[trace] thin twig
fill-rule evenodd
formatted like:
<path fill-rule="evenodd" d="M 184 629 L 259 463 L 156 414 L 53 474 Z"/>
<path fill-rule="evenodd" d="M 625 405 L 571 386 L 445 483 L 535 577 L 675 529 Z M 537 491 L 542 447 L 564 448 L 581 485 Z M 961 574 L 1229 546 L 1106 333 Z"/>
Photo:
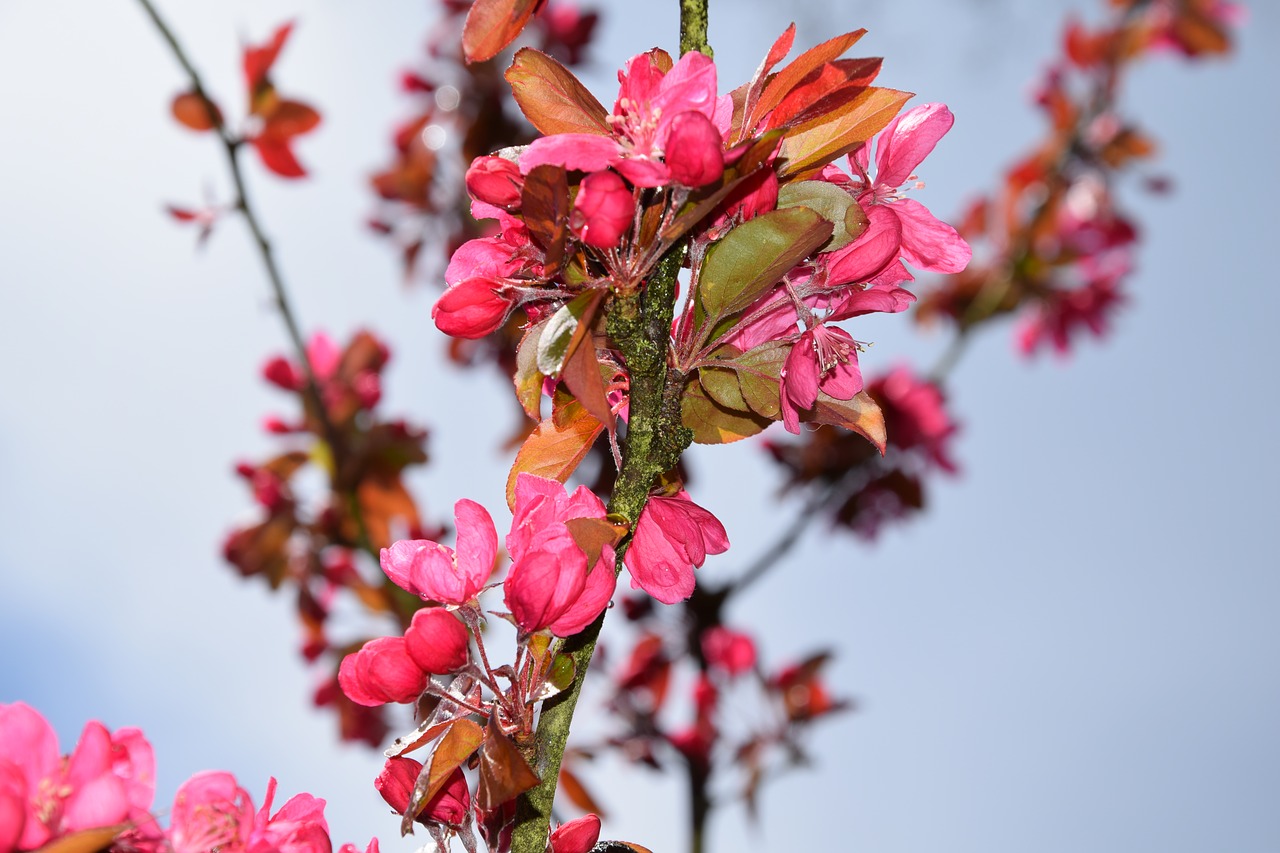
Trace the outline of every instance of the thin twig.
<path fill-rule="evenodd" d="M 276 306 L 303 372 L 305 394 L 320 426 L 325 442 L 329 445 L 332 462 L 332 480 L 335 490 L 346 491 L 340 487 L 345 450 L 341 435 L 330 417 L 293 307 L 273 250 L 255 210 L 250 201 L 239 159 L 243 141 L 231 133 L 208 95 L 202 79 L 173 32 L 150 0 L 138 0 L 189 79 L 193 91 L 205 105 L 224 150 L 236 197 L 234 207 L 240 212 L 250 231 L 269 282 Z M 377 552 L 369 541 L 360 511 L 352 496 L 352 511 L 362 538 L 361 546 L 377 558 Z"/>

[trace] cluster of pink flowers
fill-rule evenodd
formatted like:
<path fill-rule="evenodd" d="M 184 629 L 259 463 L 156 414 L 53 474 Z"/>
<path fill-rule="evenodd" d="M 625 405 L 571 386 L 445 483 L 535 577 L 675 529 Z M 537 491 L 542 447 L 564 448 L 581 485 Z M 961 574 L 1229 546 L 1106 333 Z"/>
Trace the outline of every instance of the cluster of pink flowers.
<path fill-rule="evenodd" d="M 93 843 L 82 849 L 115 849 L 152 853 L 331 853 L 333 848 L 324 814 L 325 801 L 305 793 L 294 796 L 272 814 L 276 780 L 270 779 L 262 806 L 255 808 L 251 797 L 229 772 L 201 771 L 178 787 L 167 828 L 161 828 L 150 811 L 155 792 L 155 761 L 152 748 L 138 728 L 124 728 L 111 733 L 97 720 L 87 723 L 72 754 L 61 756 L 55 731 L 40 713 L 22 702 L 0 706 L 0 853 L 35 850 L 81 833 L 93 836 Z M 370 842 L 364 853 L 378 853 L 377 838 Z M 338 853 L 357 853 L 355 846 L 347 844 Z"/>
<path fill-rule="evenodd" d="M 583 485 L 570 494 L 560 482 L 522 472 L 517 479 L 512 526 L 504 542 L 512 564 L 503 583 L 505 602 L 516 625 L 527 634 L 545 631 L 564 638 L 578 632 L 595 619 L 613 595 L 616 573 L 613 546 L 617 533 L 611 530 L 602 501 Z M 694 570 L 702 565 L 707 555 L 725 552 L 729 543 L 723 526 L 710 512 L 693 503 L 686 492 L 652 496 L 636 525 L 623 562 L 631 572 L 633 588 L 641 588 L 666 604 L 687 598 L 694 586 Z M 490 580 L 498 555 L 497 534 L 490 513 L 477 503 L 464 499 L 456 504 L 457 550 L 428 540 L 402 540 L 382 552 L 382 569 L 398 586 L 428 601 L 460 607 L 473 601 Z M 592 537 L 573 521 L 596 520 L 591 529 L 607 538 L 592 545 Z"/>
<path fill-rule="evenodd" d="M 801 416 L 814 408 L 820 392 L 837 400 L 851 400 L 864 386 L 857 355 L 863 346 L 846 331 L 831 324 L 869 313 L 898 313 L 910 306 L 916 298 L 901 285 L 913 279 L 903 262 L 928 272 L 953 273 L 963 269 L 971 257 L 969 246 L 951 226 L 937 219 L 918 201 L 902 196 L 903 185 L 916 180 L 915 170 L 954 123 L 953 115 L 943 104 L 925 104 L 895 117 L 876 139 L 876 171 L 869 176 L 870 145 L 861 145 L 846 158 L 852 176 L 829 164 L 813 179 L 847 191 L 860 211 L 864 229 L 853 240 L 835 241 L 808 262 L 792 270 L 778 285 L 743 312 L 746 319 L 724 341 L 744 353 L 780 343 L 787 347 L 780 385 L 780 406 L 785 429 L 798 435 Z M 765 206 L 758 203 L 750 208 L 758 214 Z M 690 323 L 693 314 L 687 311 L 682 320 Z M 677 339 L 690 337 L 677 328 Z"/>

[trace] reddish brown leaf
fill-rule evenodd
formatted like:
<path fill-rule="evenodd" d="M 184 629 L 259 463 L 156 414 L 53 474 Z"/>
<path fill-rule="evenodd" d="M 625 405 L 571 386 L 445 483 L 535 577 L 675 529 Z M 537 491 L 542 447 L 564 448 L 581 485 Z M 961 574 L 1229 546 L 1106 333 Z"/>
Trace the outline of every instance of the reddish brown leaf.
<path fill-rule="evenodd" d="M 576 401 L 561 408 L 559 424 L 555 415 L 542 421 L 522 445 L 509 474 L 506 492 L 509 507 L 514 508 L 516 479 L 519 473 L 525 472 L 565 482 L 581 462 L 604 428 L 602 423 Z"/>
<path fill-rule="evenodd" d="M 292 30 L 293 22 L 287 22 L 275 30 L 270 40 L 261 47 L 245 46 L 243 56 L 243 67 L 247 85 L 251 91 L 264 82 Z"/>
<path fill-rule="evenodd" d="M 780 179 L 791 178 L 815 170 L 852 150 L 867 141 L 889 123 L 913 93 L 874 87 L 862 90 L 853 98 L 829 113 L 799 126 L 783 140 L 779 157 L 786 162 L 779 174 Z"/>
<path fill-rule="evenodd" d="M 420 521 L 415 502 L 398 475 L 388 474 L 377 476 L 366 476 L 356 488 L 356 497 L 362 514 L 362 518 L 370 543 L 376 548 L 389 547 L 392 541 L 392 530 L 419 527 Z"/>
<path fill-rule="evenodd" d="M 252 142 L 264 166 L 269 170 L 282 177 L 289 178 L 298 178 L 305 177 L 306 171 L 294 155 L 287 140 L 282 141 L 260 138 L 255 138 Z"/>
<path fill-rule="evenodd" d="M 221 126 L 223 122 L 222 114 L 216 104 L 195 92 L 187 92 L 176 95 L 171 105 L 171 112 L 176 120 L 189 129 L 200 132 L 211 130 Z"/>
<path fill-rule="evenodd" d="M 759 100 L 749 114 L 745 126 L 748 135 L 766 114 L 775 108 L 791 91 L 798 84 L 823 64 L 835 59 L 855 44 L 866 33 L 864 28 L 832 38 L 806 51 L 771 78 L 764 88 Z"/>
<path fill-rule="evenodd" d="M 294 136 L 308 132 L 316 127 L 321 122 L 321 116 L 315 109 L 305 103 L 289 100 L 279 100 L 266 120 L 259 137 L 274 140 L 285 141 Z"/>
<path fill-rule="evenodd" d="M 767 130 L 779 127 L 799 125 L 819 114 L 834 111 L 838 106 L 851 100 L 871 83 L 877 75 L 883 60 L 879 58 L 843 60 L 825 64 L 800 84 L 765 118 L 762 129 Z"/>
<path fill-rule="evenodd" d="M 733 93 L 734 104 L 733 129 L 736 131 L 732 138 L 740 142 L 744 135 L 742 124 L 746 117 L 753 112 L 773 67 L 789 53 L 793 45 L 796 29 L 793 22 L 775 42 L 749 82 Z"/>
<path fill-rule="evenodd" d="M 454 771 L 464 765 L 485 740 L 485 733 L 479 724 L 467 719 L 457 719 L 450 724 L 447 730 L 434 749 L 430 763 L 418 777 L 402 822 L 402 831 L 411 826 L 420 809 L 432 799 L 449 780 Z"/>
<path fill-rule="evenodd" d="M 616 545 L 625 531 L 619 529 L 604 519 L 584 517 L 569 519 L 563 522 L 576 543 L 586 556 L 588 566 L 593 566 L 599 561 L 603 547 Z"/>
<path fill-rule="evenodd" d="M 465 58 L 468 63 L 481 62 L 493 58 L 513 41 L 520 33 L 539 4 L 538 0 L 475 0 L 466 18 L 462 38 L 462 44 Z"/>
<path fill-rule="evenodd" d="M 557 273 L 564 259 L 565 245 L 569 232 L 570 197 L 567 176 L 563 168 L 552 165 L 543 165 L 535 168 L 526 176 L 521 196 L 521 215 L 533 238 L 545 251 L 544 271 L 546 276 L 551 277 Z"/>
<path fill-rule="evenodd" d="M 883 413 L 873 398 L 864 391 L 857 394 L 852 400 L 844 401 L 833 398 L 819 390 L 817 402 L 812 412 L 802 412 L 800 416 L 801 421 L 839 426 L 865 436 L 883 455 L 887 438 Z"/>
<path fill-rule="evenodd" d="M 602 820 L 606 820 L 606 812 L 574 773 L 566 767 L 562 766 L 559 777 L 559 790 L 576 806 L 584 812 L 593 813 L 599 816 Z"/>
<path fill-rule="evenodd" d="M 502 732 L 496 721 L 496 715 L 491 715 L 485 733 L 479 771 L 479 781 L 476 794 L 476 806 L 480 811 L 489 812 L 537 785 L 540 781 L 514 742 Z"/>
<path fill-rule="evenodd" d="M 575 76 L 552 57 L 531 48 L 522 48 L 516 53 L 512 64 L 505 73 L 517 104 L 533 126 L 544 135 L 575 132 L 607 135 L 611 132 L 606 121 L 607 111 Z"/>

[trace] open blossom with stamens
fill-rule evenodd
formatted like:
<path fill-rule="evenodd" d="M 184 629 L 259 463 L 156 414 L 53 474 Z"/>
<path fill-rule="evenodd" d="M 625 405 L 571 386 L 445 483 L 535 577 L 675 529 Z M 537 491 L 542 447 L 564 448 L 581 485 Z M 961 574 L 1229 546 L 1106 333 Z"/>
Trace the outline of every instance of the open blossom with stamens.
<path fill-rule="evenodd" d="M 859 178 L 852 184 L 863 207 L 884 206 L 897 220 L 900 227 L 902 258 L 918 269 L 942 273 L 955 273 L 965 269 L 971 257 L 971 250 L 967 242 L 949 225 L 939 220 L 919 202 L 901 195 L 901 186 L 915 179 L 914 171 L 953 125 L 954 117 L 945 104 L 933 103 L 915 107 L 894 118 L 876 138 L 876 176 L 868 177 L 869 149 L 865 144 L 849 155 L 848 161 Z M 824 174 L 830 179 L 833 169 L 838 177 L 839 171 L 829 166 Z"/>
<path fill-rule="evenodd" d="M 718 100 L 716 70 L 712 60 L 699 52 L 686 53 L 664 74 L 654 51 L 633 57 L 619 74 L 620 90 L 612 115 L 606 117 L 611 134 L 563 133 L 536 139 L 519 158 L 520 170 L 526 174 L 539 165 L 553 164 L 572 170 L 594 172 L 612 167 L 637 187 L 660 187 L 674 182 L 696 187 L 719 179 L 724 167 L 723 139 L 733 105 L 726 98 Z"/>
<path fill-rule="evenodd" d="M 149 809 L 154 795 L 155 761 L 149 745 L 138 729 L 121 729 L 111 734 L 99 721 L 88 722 L 73 753 L 66 759 L 59 754 L 56 732 L 44 717 L 29 705 L 19 702 L 0 706 L 0 842 L 10 839 L 10 847 L 1 849 L 33 850 L 72 832 L 135 821 L 140 825 L 150 823 Z"/>
<path fill-rule="evenodd" d="M 820 323 L 805 331 L 789 353 L 782 371 L 780 391 L 784 426 L 790 432 L 799 434 L 799 412 L 812 408 L 816 402 L 819 389 L 837 399 L 848 400 L 862 390 L 863 382 L 857 358 L 858 345 L 845 330 Z"/>

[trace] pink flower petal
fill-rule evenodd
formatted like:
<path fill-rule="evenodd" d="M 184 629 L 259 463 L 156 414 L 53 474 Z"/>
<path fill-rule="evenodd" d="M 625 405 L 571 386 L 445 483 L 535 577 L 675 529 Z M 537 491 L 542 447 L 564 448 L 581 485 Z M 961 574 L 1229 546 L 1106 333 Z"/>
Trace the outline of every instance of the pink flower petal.
<path fill-rule="evenodd" d="M 889 207 L 901 222 L 902 240 L 902 257 L 911 265 L 922 270 L 943 273 L 954 273 L 962 271 L 971 259 L 971 248 L 952 226 L 939 220 L 920 203 L 912 199 L 900 199 Z"/>
<path fill-rule="evenodd" d="M 901 186 L 933 149 L 938 141 L 950 130 L 954 122 L 954 116 L 944 104 L 934 103 L 918 106 L 896 117 L 877 137 L 877 167 L 876 184 L 895 188 Z"/>
<path fill-rule="evenodd" d="M 469 649 L 469 635 L 467 629 L 455 615 L 441 608 L 423 608 L 415 613 L 410 626 L 406 631 L 404 637 L 408 653 L 418 667 L 430 674 L 445 674 L 458 670 L 467 664 Z"/>
<path fill-rule="evenodd" d="M 455 519 L 457 534 L 457 567 L 463 580 L 465 597 L 462 601 L 451 601 L 447 603 L 461 604 L 475 596 L 490 578 L 497 554 L 497 533 L 491 517 L 483 506 L 468 499 L 461 499 L 455 503 Z"/>
<path fill-rule="evenodd" d="M 523 151 L 519 159 L 520 172 L 526 175 L 539 165 L 557 165 L 569 170 L 592 172 L 605 169 L 622 155 L 622 147 L 612 137 L 585 133 L 563 133 L 536 139 Z"/>

